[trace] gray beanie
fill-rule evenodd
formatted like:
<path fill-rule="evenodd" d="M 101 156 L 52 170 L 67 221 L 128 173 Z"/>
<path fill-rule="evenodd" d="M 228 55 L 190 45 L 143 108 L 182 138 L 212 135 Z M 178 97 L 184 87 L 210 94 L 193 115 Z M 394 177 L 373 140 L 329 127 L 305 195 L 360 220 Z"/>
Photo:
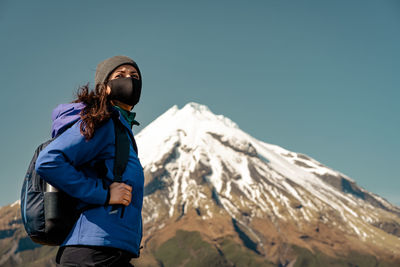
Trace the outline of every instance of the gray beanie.
<path fill-rule="evenodd" d="M 134 61 L 130 58 L 126 56 L 122 56 L 118 55 L 120 56 L 115 56 L 107 59 L 101 62 L 97 65 L 95 76 L 95 87 L 98 84 L 104 83 L 107 79 L 110 74 L 117 68 L 122 65 L 126 64 L 134 66 L 138 72 L 138 73 L 141 80 L 141 74 L 139 69 L 135 61 Z"/>

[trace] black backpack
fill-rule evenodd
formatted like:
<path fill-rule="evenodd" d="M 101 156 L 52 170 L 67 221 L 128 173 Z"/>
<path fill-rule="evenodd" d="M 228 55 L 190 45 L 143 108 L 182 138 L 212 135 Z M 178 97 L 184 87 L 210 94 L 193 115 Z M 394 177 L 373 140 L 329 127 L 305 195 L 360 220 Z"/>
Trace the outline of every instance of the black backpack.
<path fill-rule="evenodd" d="M 56 137 L 38 146 L 30 163 L 24 180 L 21 192 L 21 212 L 23 224 L 28 235 L 35 243 L 54 246 L 61 245 L 73 227 L 81 212 L 99 206 L 97 205 L 88 205 L 81 209 L 77 209 L 78 200 L 73 198 L 62 191 L 56 189 L 44 181 L 35 171 L 35 166 L 37 158 L 40 152 L 57 137 Z M 129 157 L 129 142 L 128 135 L 119 119 L 113 116 L 115 132 L 115 141 L 114 178 L 114 182 L 121 182 Z M 106 168 L 104 162 L 100 162 L 100 164 L 95 165 L 99 178 L 104 179 L 106 172 Z M 137 147 L 134 139 L 132 139 L 133 147 L 137 154 Z M 121 212 L 121 218 L 123 215 L 124 207 Z"/>

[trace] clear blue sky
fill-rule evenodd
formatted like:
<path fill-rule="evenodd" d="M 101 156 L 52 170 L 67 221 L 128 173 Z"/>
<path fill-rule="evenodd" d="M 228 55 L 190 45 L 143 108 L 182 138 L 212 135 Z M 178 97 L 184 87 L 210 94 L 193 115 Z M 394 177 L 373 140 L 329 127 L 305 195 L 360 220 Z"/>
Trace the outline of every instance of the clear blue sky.
<path fill-rule="evenodd" d="M 386 198 L 393 203 L 400 205 L 399 153 L 400 149 L 400 2 L 396 0 L 285 1 L 281 0 L 243 1 L 22 1 L 0 0 L 0 83 L 1 87 L 0 176 L 0 206 L 18 200 L 22 181 L 33 152 L 37 145 L 49 138 L 52 110 L 57 104 L 71 101 L 78 86 L 93 81 L 96 64 L 107 57 L 120 54 L 130 56 L 137 61 L 143 73 L 144 88 L 141 101 L 137 108 L 137 118 L 142 124 L 136 132 L 153 120 L 174 104 L 180 107 L 191 101 L 207 105 L 214 113 L 223 114 L 238 123 L 239 127 L 260 140 L 278 145 L 290 150 L 306 154 L 356 180 L 359 185 Z"/>

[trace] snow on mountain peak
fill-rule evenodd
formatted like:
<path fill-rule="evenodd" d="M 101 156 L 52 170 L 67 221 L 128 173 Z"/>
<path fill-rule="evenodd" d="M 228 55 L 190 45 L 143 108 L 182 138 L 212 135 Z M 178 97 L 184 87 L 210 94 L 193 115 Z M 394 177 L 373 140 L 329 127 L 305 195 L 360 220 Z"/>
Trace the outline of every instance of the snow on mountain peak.
<path fill-rule="evenodd" d="M 222 115 L 216 115 L 210 111 L 210 110 L 207 106 L 192 102 L 190 102 L 181 109 L 179 109 L 177 105 L 173 106 L 151 123 L 147 127 L 141 131 L 138 135 L 143 135 L 144 131 L 148 131 L 148 129 L 152 129 L 156 127 L 162 127 L 159 128 L 167 131 L 172 129 L 183 128 L 188 129 L 188 127 L 192 127 L 196 130 L 199 130 L 199 126 L 202 124 L 208 124 L 210 128 L 217 126 L 219 123 L 219 127 L 238 128 L 237 124 Z"/>
<path fill-rule="evenodd" d="M 197 112 L 202 113 L 207 112 L 211 112 L 207 106 L 197 103 L 193 102 L 189 102 L 181 109 L 184 110 L 190 110 L 192 112 Z"/>
<path fill-rule="evenodd" d="M 232 121 L 228 118 L 222 115 L 215 115 L 207 106 L 203 105 L 193 102 L 188 102 L 180 111 L 179 109 L 179 113 L 181 113 L 188 117 L 188 119 L 191 119 L 196 118 L 199 120 L 213 121 L 217 122 L 221 122 L 226 126 L 232 128 L 238 128 L 237 124 Z"/>
<path fill-rule="evenodd" d="M 241 135 L 245 134 L 238 128 L 237 124 L 222 115 L 214 115 L 207 106 L 192 102 L 190 102 L 180 109 L 175 105 L 173 106 L 151 123 L 137 135 L 141 157 L 143 165 L 146 165 L 150 160 L 154 160 L 155 153 L 158 154 L 170 145 L 179 139 L 181 144 L 183 142 L 188 146 L 193 147 L 200 144 L 207 133 L 214 133 L 223 136 Z"/>

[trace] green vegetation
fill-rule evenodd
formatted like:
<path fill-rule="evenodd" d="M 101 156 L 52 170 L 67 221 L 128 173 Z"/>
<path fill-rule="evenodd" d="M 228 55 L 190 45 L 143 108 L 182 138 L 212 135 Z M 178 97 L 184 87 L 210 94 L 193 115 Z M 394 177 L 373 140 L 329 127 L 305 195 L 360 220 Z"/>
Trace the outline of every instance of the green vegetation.
<path fill-rule="evenodd" d="M 172 238 L 162 244 L 155 254 L 157 260 L 161 262 L 164 267 L 177 266 L 190 266 L 197 267 L 205 266 L 209 267 L 216 266 L 227 266 L 215 248 L 211 245 L 201 239 L 199 232 L 189 232 L 178 230 L 175 237 Z"/>
<path fill-rule="evenodd" d="M 336 258 L 330 257 L 318 251 L 313 255 L 309 250 L 296 246 L 292 246 L 293 250 L 295 251 L 298 256 L 294 267 L 317 267 L 321 266 L 328 267 L 341 267 L 345 266 L 358 267 L 388 267 L 395 266 L 395 263 L 382 262 L 378 262 L 375 256 L 370 255 L 360 254 L 356 252 L 353 252 L 348 255 Z"/>
<path fill-rule="evenodd" d="M 220 249 L 202 240 L 201 236 L 199 232 L 190 232 L 178 230 L 176 236 L 163 243 L 155 253 L 155 257 L 164 267 L 177 266 L 203 267 L 201 266 L 214 267 L 232 266 L 239 267 L 258 267 L 260 266 L 271 267 L 275 265 L 267 262 L 260 256 L 239 244 L 237 244 L 230 240 L 224 240 L 220 245 Z"/>
<path fill-rule="evenodd" d="M 17 259 L 13 257 L 11 257 L 5 262 L 0 266 L 5 267 L 15 267 L 19 266 L 28 267 L 55 267 L 55 257 L 58 247 L 42 246 L 35 249 L 29 249 L 17 254 L 18 255 Z"/>
<path fill-rule="evenodd" d="M 203 240 L 199 232 L 190 232 L 178 230 L 175 236 L 162 244 L 155 253 L 156 260 L 159 262 L 160 266 L 167 267 L 173 266 L 176 267 L 186 267 L 190 266 L 199 267 L 203 266 L 212 267 L 273 267 L 278 265 L 268 261 L 263 256 L 228 238 L 224 239 L 216 246 Z M 378 262 L 377 258 L 371 255 L 366 255 L 353 252 L 348 255 L 344 255 L 335 257 L 331 257 L 319 251 L 313 253 L 307 249 L 296 246 L 292 246 L 293 251 L 297 258 L 294 267 L 317 267 L 321 266 L 328 267 L 389 267 L 396 266 L 396 263 L 382 262 Z"/>
<path fill-rule="evenodd" d="M 234 242 L 230 239 L 226 238 L 220 243 L 220 248 L 225 258 L 230 262 L 234 264 L 233 266 L 239 267 L 243 266 L 244 267 L 272 267 L 277 265 L 267 261 L 261 256 L 237 243 Z"/>

